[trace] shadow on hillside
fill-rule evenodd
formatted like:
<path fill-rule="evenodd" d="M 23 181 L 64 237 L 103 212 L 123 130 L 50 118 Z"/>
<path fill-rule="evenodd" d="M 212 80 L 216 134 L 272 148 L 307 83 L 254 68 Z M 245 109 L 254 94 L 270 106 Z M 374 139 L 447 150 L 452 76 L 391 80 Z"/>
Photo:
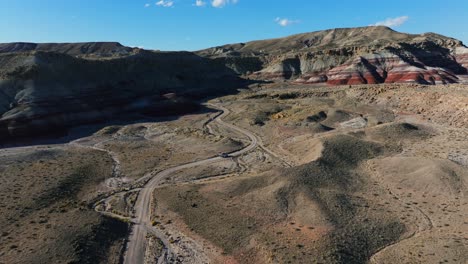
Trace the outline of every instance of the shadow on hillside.
<path fill-rule="evenodd" d="M 156 122 L 174 120 L 186 114 L 212 111 L 203 107 L 202 103 L 210 99 L 238 93 L 240 89 L 247 89 L 250 85 L 264 82 L 243 79 L 233 70 L 222 63 L 187 52 L 154 52 L 144 51 L 134 55 L 113 60 L 91 61 L 72 57 L 64 54 L 52 53 L 33 53 L 46 61 L 45 65 L 35 65 L 32 73 L 26 67 L 9 78 L 18 82 L 31 79 L 39 85 L 33 87 L 31 94 L 40 94 L 46 92 L 47 97 L 38 99 L 37 103 L 32 98 L 26 107 L 15 101 L 14 97 L 0 98 L 18 109 L 29 109 L 19 118 L 7 118 L 0 122 L 0 148 L 46 144 L 60 144 L 91 135 L 104 127 L 114 125 L 127 125 L 142 122 Z M 70 89 L 68 93 L 53 93 L 54 86 L 73 87 L 83 83 L 87 83 L 85 87 L 78 89 Z M 35 107 L 41 111 L 39 116 L 34 113 Z M 16 88 L 1 86 L 0 90 Z M 23 89 L 17 89 L 16 94 L 22 93 Z M 23 57 L 13 58 L 22 61 Z M 44 99 L 48 98 L 44 105 Z"/>
<path fill-rule="evenodd" d="M 95 122 L 91 122 L 87 124 L 71 127 L 67 129 L 61 128 L 56 128 L 55 131 L 50 131 L 35 137 L 26 137 L 28 136 L 14 138 L 0 144 L 0 148 L 24 147 L 29 146 L 65 144 L 81 138 L 85 138 L 91 136 L 106 127 L 113 126 L 123 126 L 142 123 L 153 123 L 173 121 L 178 119 L 183 116 L 189 114 L 207 114 L 216 112 L 216 110 L 208 108 L 200 104 L 194 104 L 186 111 L 175 113 L 177 112 L 168 112 L 164 115 L 155 113 L 154 109 L 145 113 L 132 113 L 123 115 L 119 117 L 115 117 L 107 121 L 102 120 Z"/>
<path fill-rule="evenodd" d="M 248 85 L 258 83 L 253 81 L 246 81 L 245 86 L 238 89 L 234 89 L 229 92 L 217 93 L 210 95 L 197 95 L 190 98 L 185 98 L 179 102 L 171 103 L 164 103 L 150 107 L 146 107 L 138 112 L 128 113 L 116 113 L 110 117 L 97 120 L 74 126 L 66 127 L 48 127 L 48 130 L 41 132 L 33 137 L 29 136 L 10 138 L 4 141 L 0 141 L 0 148 L 24 147 L 29 146 L 65 144 L 81 138 L 85 138 L 91 136 L 106 127 L 113 126 L 123 126 L 141 123 L 153 123 L 174 121 L 186 115 L 193 114 L 208 114 L 217 112 L 217 110 L 207 107 L 203 104 L 208 101 L 222 96 L 236 94 L 241 89 L 245 89 Z"/>
<path fill-rule="evenodd" d="M 450 50 L 442 47 L 433 43 L 427 42 L 424 48 L 418 47 L 417 46 L 405 43 L 398 43 L 402 46 L 403 50 L 410 51 L 413 56 L 417 59 L 417 61 L 403 53 L 399 49 L 391 47 L 386 48 L 398 56 L 404 61 L 410 64 L 419 68 L 425 68 L 425 66 L 433 67 L 438 68 L 445 68 L 450 70 L 455 74 L 468 74 L 467 69 L 463 67 L 455 61 L 451 55 Z"/>

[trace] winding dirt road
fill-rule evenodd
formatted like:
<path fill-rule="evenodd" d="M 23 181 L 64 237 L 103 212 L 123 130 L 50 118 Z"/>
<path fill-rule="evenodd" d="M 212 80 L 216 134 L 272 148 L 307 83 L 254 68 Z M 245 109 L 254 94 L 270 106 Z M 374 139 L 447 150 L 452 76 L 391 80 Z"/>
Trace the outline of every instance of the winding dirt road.
<path fill-rule="evenodd" d="M 158 263 L 166 261 L 167 263 L 169 260 L 171 255 L 169 242 L 164 239 L 165 236 L 151 226 L 151 205 L 152 195 L 156 187 L 160 184 L 162 180 L 174 173 L 181 170 L 222 161 L 223 157 L 215 157 L 198 161 L 182 165 L 167 169 L 156 174 L 145 186 L 140 192 L 134 208 L 135 214 L 135 219 L 131 234 L 128 241 L 124 261 L 125 264 L 135 264 L 144 263 L 145 259 L 146 239 L 147 234 L 151 233 L 161 239 L 167 251 L 161 256 L 165 259 L 160 259 Z M 238 151 L 229 154 L 230 157 L 236 157 L 248 152 L 256 148 L 258 144 L 258 140 L 256 136 L 250 132 L 244 129 L 225 122 L 221 119 L 229 114 L 229 110 L 221 106 L 210 104 L 207 105 L 222 111 L 222 114 L 217 116 L 207 122 L 209 123 L 215 121 L 219 124 L 246 135 L 250 140 L 250 144 L 244 148 Z"/>

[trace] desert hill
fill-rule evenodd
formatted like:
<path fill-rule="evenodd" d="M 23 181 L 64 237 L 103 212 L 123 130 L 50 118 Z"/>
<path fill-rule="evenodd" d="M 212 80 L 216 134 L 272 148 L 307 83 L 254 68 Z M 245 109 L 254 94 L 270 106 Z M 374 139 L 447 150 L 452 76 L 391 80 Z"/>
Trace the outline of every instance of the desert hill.
<path fill-rule="evenodd" d="M 283 89 L 265 89 L 217 99 L 231 109 L 231 114 L 225 119 L 260 136 L 265 147 L 230 161 L 248 165 L 248 170 L 214 177 L 210 169 L 192 169 L 173 173 L 169 181 L 154 191 L 154 223 L 161 229 L 171 234 L 179 245 L 186 246 L 187 240 L 181 233 L 203 245 L 202 252 L 218 263 L 467 263 L 466 215 L 467 176 L 466 125 L 450 121 L 452 116 L 464 116 L 467 101 L 465 85 L 429 86 L 400 84 L 311 89 L 307 86 L 290 85 L 282 83 Z M 329 127 L 320 130 L 317 125 Z M 190 262 L 184 259 L 180 263 Z"/>
<path fill-rule="evenodd" d="M 0 53 L 22 52 L 39 51 L 62 53 L 73 56 L 100 55 L 98 56 L 112 56 L 121 55 L 119 56 L 129 55 L 139 49 L 136 48 L 132 48 L 124 46 L 117 42 L 95 42 L 73 43 L 34 43 L 17 42 L 13 43 L 6 43 L 0 44 Z"/>
<path fill-rule="evenodd" d="M 397 43 L 408 43 L 431 42 L 450 47 L 461 46 L 462 42 L 458 40 L 433 33 L 417 34 L 411 34 L 401 33 L 384 26 L 377 26 L 373 27 L 341 28 L 306 33 L 294 35 L 282 38 L 263 40 L 221 46 L 200 51 L 201 54 L 220 56 L 225 55 L 234 55 L 234 51 L 241 55 L 257 55 L 261 54 L 270 55 L 289 53 L 294 53 L 300 51 L 316 51 L 335 48 L 356 47 L 365 47 L 376 48 L 383 47 Z"/>
<path fill-rule="evenodd" d="M 423 84 L 452 83 L 461 82 L 457 75 L 467 74 L 468 50 L 461 41 L 433 33 L 417 34 L 408 34 L 397 32 L 387 27 L 380 26 L 376 27 L 342 28 L 295 35 L 290 37 L 221 46 L 199 51 L 200 55 L 221 60 L 238 72 L 257 79 L 292 79 L 299 83 L 325 83 L 330 85 L 408 82 L 414 82 Z"/>

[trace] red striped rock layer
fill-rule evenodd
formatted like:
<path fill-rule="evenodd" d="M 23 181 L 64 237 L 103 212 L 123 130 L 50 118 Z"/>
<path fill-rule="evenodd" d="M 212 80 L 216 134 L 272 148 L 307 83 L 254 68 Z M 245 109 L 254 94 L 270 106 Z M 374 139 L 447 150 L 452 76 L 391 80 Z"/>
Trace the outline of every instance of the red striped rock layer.
<path fill-rule="evenodd" d="M 412 58 L 411 62 L 404 60 L 398 56 L 387 52 L 377 54 L 370 54 L 362 56 L 358 56 L 341 65 L 335 67 L 327 71 L 322 72 L 308 73 L 303 74 L 296 82 L 301 83 L 326 83 L 329 85 L 347 85 L 368 84 L 391 83 L 409 83 L 432 84 L 440 84 L 455 83 L 459 82 L 459 78 L 449 70 L 444 68 L 426 66 L 415 58 Z"/>
<path fill-rule="evenodd" d="M 328 79 L 327 84 L 332 85 L 345 85 L 367 84 L 390 83 L 407 83 L 409 82 L 427 84 L 436 84 L 457 83 L 457 77 L 447 70 L 441 68 L 427 67 L 417 67 L 403 60 L 395 55 L 386 54 L 384 55 L 372 55 L 365 57 L 359 57 L 345 64 L 332 69 L 327 73 Z"/>
<path fill-rule="evenodd" d="M 458 47 L 455 51 L 455 58 L 458 63 L 464 67 L 468 69 L 468 48 L 460 47 Z"/>

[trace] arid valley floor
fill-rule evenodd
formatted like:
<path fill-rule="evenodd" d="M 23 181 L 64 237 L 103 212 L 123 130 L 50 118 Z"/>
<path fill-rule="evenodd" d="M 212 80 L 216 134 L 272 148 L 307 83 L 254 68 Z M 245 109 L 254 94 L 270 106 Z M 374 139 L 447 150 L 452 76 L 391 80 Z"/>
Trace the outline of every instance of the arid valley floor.
<path fill-rule="evenodd" d="M 133 263 L 137 260 L 152 263 L 468 263 L 468 85 L 459 84 L 447 85 L 389 84 L 378 85 L 325 87 L 279 82 L 253 86 L 236 94 L 212 99 L 199 111 L 177 117 L 105 126 L 88 135 L 63 143 L 0 148 L 0 263 Z"/>

